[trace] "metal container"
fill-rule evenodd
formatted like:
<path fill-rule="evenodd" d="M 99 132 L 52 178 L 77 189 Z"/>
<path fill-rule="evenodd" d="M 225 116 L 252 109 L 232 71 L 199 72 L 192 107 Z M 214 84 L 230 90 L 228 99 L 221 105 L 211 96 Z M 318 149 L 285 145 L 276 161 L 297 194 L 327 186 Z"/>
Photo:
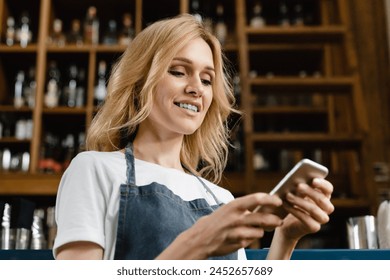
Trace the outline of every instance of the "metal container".
<path fill-rule="evenodd" d="M 374 216 L 370 215 L 364 216 L 352 217 L 347 220 L 347 229 L 349 248 L 352 249 L 378 249 L 378 238 L 377 233 L 376 220 Z"/>
<path fill-rule="evenodd" d="M 15 229 L 11 229 L 11 220 L 10 222 L 11 216 L 11 206 L 7 203 L 6 202 L 4 209 L 1 222 L 1 244 L 0 249 L 6 250 L 15 249 L 15 240 L 16 236 Z"/>

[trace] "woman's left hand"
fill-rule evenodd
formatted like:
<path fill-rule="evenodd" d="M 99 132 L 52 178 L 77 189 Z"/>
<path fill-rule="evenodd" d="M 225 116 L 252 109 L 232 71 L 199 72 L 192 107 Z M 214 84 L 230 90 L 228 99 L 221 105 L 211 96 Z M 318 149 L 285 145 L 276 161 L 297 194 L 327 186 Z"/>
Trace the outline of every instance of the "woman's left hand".
<path fill-rule="evenodd" d="M 324 179 L 315 178 L 312 183 L 311 186 L 303 183 L 298 185 L 296 194 L 288 193 L 284 202 L 283 203 L 283 207 L 290 213 L 284 218 L 282 226 L 278 229 L 282 235 L 286 240 L 297 241 L 305 235 L 317 232 L 320 230 L 321 226 L 329 221 L 329 215 L 334 211 L 334 207 L 330 200 L 333 189 L 333 185 L 328 181 Z"/>

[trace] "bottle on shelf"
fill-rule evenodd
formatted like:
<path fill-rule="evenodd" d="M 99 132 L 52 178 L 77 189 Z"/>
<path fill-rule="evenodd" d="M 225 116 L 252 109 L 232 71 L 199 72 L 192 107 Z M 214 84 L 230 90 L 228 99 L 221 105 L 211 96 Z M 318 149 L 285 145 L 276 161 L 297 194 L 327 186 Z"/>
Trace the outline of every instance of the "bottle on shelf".
<path fill-rule="evenodd" d="M 63 170 L 65 170 L 69 165 L 71 161 L 75 155 L 75 140 L 73 135 L 72 134 L 68 134 L 64 140 L 62 142 L 62 149 L 64 154 L 63 163 Z"/>
<path fill-rule="evenodd" d="M 86 136 L 85 132 L 80 132 L 78 135 L 78 144 L 76 150 L 76 154 L 77 154 L 86 150 Z"/>
<path fill-rule="evenodd" d="M 67 40 L 66 38 L 68 44 L 80 46 L 83 45 L 83 37 L 81 33 L 81 23 L 79 19 L 73 19 L 71 23 L 71 29 L 67 36 Z"/>
<path fill-rule="evenodd" d="M 85 86 L 85 69 L 81 68 L 78 71 L 77 80 L 78 80 L 77 84 L 76 93 L 76 102 L 75 107 L 79 107 L 78 108 L 84 107 L 85 103 L 85 91 L 86 93 Z"/>
<path fill-rule="evenodd" d="M 94 91 L 94 104 L 95 106 L 99 106 L 103 103 L 106 96 L 107 89 L 106 88 L 106 76 L 107 66 L 106 61 L 102 60 L 99 62 L 98 69 L 98 81 Z"/>
<path fill-rule="evenodd" d="M 25 85 L 25 74 L 22 70 L 18 72 L 16 76 L 16 80 L 14 88 L 14 97 L 13 104 L 15 108 L 19 108 L 23 106 L 24 106 L 25 102 L 23 95 L 23 89 Z"/>
<path fill-rule="evenodd" d="M 21 47 L 25 48 L 32 40 L 32 32 L 30 28 L 30 20 L 28 12 L 23 12 L 20 19 L 20 23 L 19 27 L 16 32 L 16 36 L 17 40 L 20 44 Z"/>
<path fill-rule="evenodd" d="M 256 1 L 254 4 L 252 11 L 252 15 L 250 19 L 250 26 L 253 27 L 260 28 L 258 27 L 263 27 L 266 25 L 266 21 L 262 14 L 262 4 L 260 1 Z"/>
<path fill-rule="evenodd" d="M 30 161 L 30 153 L 26 151 L 27 152 L 23 152 L 22 155 L 21 166 L 21 170 L 19 170 L 23 172 L 27 172 L 29 171 Z M 33 122 L 30 119 L 31 123 Z"/>
<path fill-rule="evenodd" d="M 279 25 L 283 27 L 286 27 L 290 26 L 289 13 L 289 9 L 286 2 L 287 1 L 281 0 L 279 4 Z"/>
<path fill-rule="evenodd" d="M 106 45 L 115 45 L 118 43 L 117 32 L 117 24 L 115 20 L 109 20 L 107 29 L 105 34 L 104 34 L 102 42 Z"/>
<path fill-rule="evenodd" d="M 85 44 L 93 44 L 95 45 L 99 43 L 99 20 L 97 16 L 97 8 L 94 6 L 90 6 L 87 11 L 86 17 L 84 23 L 84 40 Z"/>
<path fill-rule="evenodd" d="M 68 69 L 68 77 L 64 87 L 62 96 L 61 100 L 61 104 L 62 106 L 71 107 L 75 107 L 76 105 L 77 91 L 78 83 L 77 78 L 78 80 L 78 69 L 76 65 L 75 64 L 71 64 Z"/>
<path fill-rule="evenodd" d="M 44 136 L 44 142 L 42 145 L 40 153 L 41 153 L 39 163 L 39 168 L 40 172 L 46 173 L 49 174 L 58 173 L 62 171 L 62 166 L 58 161 L 58 156 L 60 148 L 59 143 L 59 137 L 49 132 L 46 132 Z"/>
<path fill-rule="evenodd" d="M 304 18 L 303 5 L 301 2 L 297 2 L 293 7 L 292 23 L 292 25 L 297 26 L 303 26 L 304 24 Z"/>
<path fill-rule="evenodd" d="M 5 42 L 7 46 L 13 46 L 15 43 L 16 36 L 15 23 L 15 19 L 11 16 L 7 18 L 7 26 L 6 33 Z"/>
<path fill-rule="evenodd" d="M 220 3 L 218 3 L 216 9 L 217 20 L 215 26 L 214 31 L 215 35 L 222 45 L 224 45 L 226 42 L 227 35 L 228 31 L 227 30 L 227 26 L 224 19 L 224 6 Z"/>
<path fill-rule="evenodd" d="M 51 34 L 48 38 L 48 44 L 51 45 L 59 47 L 63 47 L 65 45 L 66 39 L 66 38 L 63 32 L 63 24 L 61 19 L 60 19 L 57 18 L 53 20 L 53 29 Z"/>
<path fill-rule="evenodd" d="M 57 107 L 59 104 L 59 98 L 61 93 L 60 88 L 60 77 L 61 75 L 59 70 L 55 61 L 50 61 L 49 66 L 48 74 L 47 91 L 45 94 L 44 102 L 46 107 L 51 108 Z"/>
<path fill-rule="evenodd" d="M 28 139 L 28 132 L 27 121 L 24 119 L 19 119 L 15 124 L 15 138 L 20 140 L 27 139 Z"/>
<path fill-rule="evenodd" d="M 27 104 L 28 107 L 32 109 L 35 107 L 36 87 L 37 87 L 36 83 L 35 74 L 35 67 L 33 66 L 31 66 L 28 73 L 27 79 L 25 85 L 23 89 L 23 95 Z"/>
<path fill-rule="evenodd" d="M 253 157 L 253 167 L 255 171 L 265 170 L 269 170 L 270 166 L 270 165 L 264 154 L 263 150 L 259 149 L 257 149 L 254 154 Z"/>
<path fill-rule="evenodd" d="M 125 46 L 129 45 L 134 38 L 135 32 L 134 32 L 132 16 L 130 13 L 126 13 L 123 15 L 122 22 L 122 29 L 119 34 L 119 39 L 118 41 L 120 45 L 125 45 Z"/>
<path fill-rule="evenodd" d="M 199 0 L 192 0 L 191 3 L 191 13 L 198 21 L 202 22 L 202 16 L 200 12 L 200 4 Z"/>

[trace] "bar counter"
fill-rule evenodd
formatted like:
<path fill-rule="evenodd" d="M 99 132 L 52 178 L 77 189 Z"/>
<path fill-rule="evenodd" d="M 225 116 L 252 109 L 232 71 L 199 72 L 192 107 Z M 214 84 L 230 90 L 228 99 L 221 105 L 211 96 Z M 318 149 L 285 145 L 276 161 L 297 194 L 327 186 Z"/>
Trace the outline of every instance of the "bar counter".
<path fill-rule="evenodd" d="M 370 249 L 319 249 L 296 249 L 292 255 L 292 260 L 390 260 L 390 250 L 386 249 L 380 249 L 376 250 Z M 0 260 L 53 260 L 52 250 L 0 250 Z M 268 250 L 266 249 L 247 249 L 246 252 L 248 260 L 265 260 Z"/>

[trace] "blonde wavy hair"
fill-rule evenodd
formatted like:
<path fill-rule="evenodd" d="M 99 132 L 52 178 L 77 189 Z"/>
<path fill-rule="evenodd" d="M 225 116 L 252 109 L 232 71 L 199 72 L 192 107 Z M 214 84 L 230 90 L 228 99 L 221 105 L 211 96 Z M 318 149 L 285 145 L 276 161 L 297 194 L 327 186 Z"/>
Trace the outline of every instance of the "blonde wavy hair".
<path fill-rule="evenodd" d="M 168 69 L 176 53 L 190 41 L 197 38 L 202 38 L 211 48 L 213 55 L 215 74 L 212 87 L 213 91 L 213 100 L 201 126 L 193 134 L 184 136 L 183 144 L 180 155 L 182 164 L 195 173 L 216 183 L 220 181 L 224 169 L 226 165 L 229 145 L 229 130 L 227 122 L 228 116 L 233 112 L 237 112 L 234 108 L 234 98 L 225 56 L 222 53 L 220 44 L 216 38 L 205 29 L 201 22 L 191 15 L 183 14 L 173 18 L 157 21 L 138 34 L 114 66 L 108 83 L 106 100 L 94 118 L 89 129 L 86 146 L 87 150 L 108 151 L 114 151 L 122 149 L 135 138 L 139 124 L 148 117 L 152 107 L 156 86 Z"/>

